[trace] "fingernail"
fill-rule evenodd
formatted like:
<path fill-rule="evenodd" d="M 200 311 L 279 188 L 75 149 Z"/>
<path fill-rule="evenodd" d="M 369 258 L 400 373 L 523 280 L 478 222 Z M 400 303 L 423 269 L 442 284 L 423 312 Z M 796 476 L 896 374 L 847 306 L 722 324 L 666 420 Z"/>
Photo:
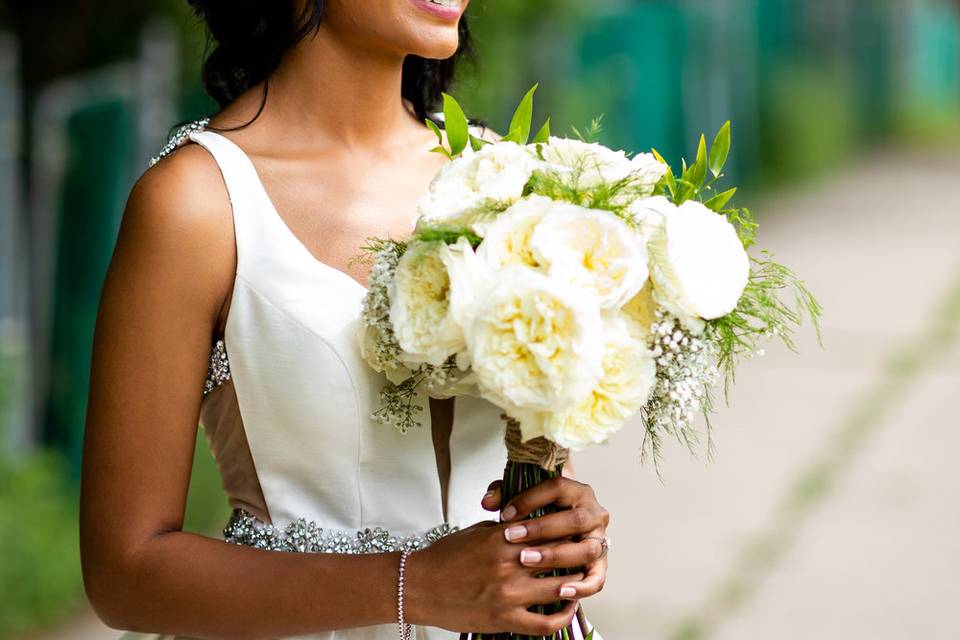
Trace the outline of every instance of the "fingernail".
<path fill-rule="evenodd" d="M 502 519 L 505 521 L 511 520 L 513 518 L 517 515 L 517 511 L 516 507 L 512 505 L 508 505 L 502 512 Z"/>
<path fill-rule="evenodd" d="M 507 528 L 504 533 L 507 541 L 514 541 L 522 538 L 527 535 L 527 530 L 525 526 L 521 525 L 518 525 Z"/>
<path fill-rule="evenodd" d="M 487 492 L 486 492 L 483 498 L 483 500 L 487 500 L 492 498 L 496 495 L 494 491 L 489 491 Z"/>
<path fill-rule="evenodd" d="M 521 551 L 520 558 L 522 564 L 535 564 L 539 563 L 542 559 L 542 555 L 539 551 L 532 549 L 525 549 Z"/>
<path fill-rule="evenodd" d="M 565 598 L 572 598 L 576 596 L 576 591 L 573 587 L 565 586 L 560 589 L 560 597 Z"/>

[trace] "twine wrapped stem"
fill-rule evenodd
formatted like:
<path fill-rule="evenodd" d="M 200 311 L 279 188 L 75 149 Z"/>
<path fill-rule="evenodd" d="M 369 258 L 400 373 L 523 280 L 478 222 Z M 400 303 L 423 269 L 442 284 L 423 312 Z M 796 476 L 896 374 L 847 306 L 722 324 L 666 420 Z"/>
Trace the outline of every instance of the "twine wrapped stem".
<path fill-rule="evenodd" d="M 509 461 L 517 463 L 534 464 L 545 470 L 553 471 L 565 463 L 569 455 L 569 450 L 558 445 L 542 437 L 535 438 L 523 443 L 519 421 L 502 413 L 501 418 L 506 422 L 505 442 Z"/>

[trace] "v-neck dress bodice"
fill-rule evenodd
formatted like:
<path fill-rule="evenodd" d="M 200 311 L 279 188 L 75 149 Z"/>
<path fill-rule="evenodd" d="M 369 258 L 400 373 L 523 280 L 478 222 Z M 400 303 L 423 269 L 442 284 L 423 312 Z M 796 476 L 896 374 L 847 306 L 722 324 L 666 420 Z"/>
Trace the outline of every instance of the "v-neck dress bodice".
<path fill-rule="evenodd" d="M 219 166 L 233 209 L 237 256 L 236 276 L 222 345 L 229 360 L 230 384 L 214 389 L 204 398 L 202 420 L 218 425 L 216 439 L 234 445 L 213 450 L 234 508 L 253 503 L 256 519 L 271 522 L 267 536 L 249 520 L 232 521 L 226 539 L 269 549 L 357 553 L 396 549 L 406 544 L 422 545 L 453 528 L 462 528 L 491 517 L 479 504 L 489 482 L 500 476 L 506 459 L 499 409 L 479 398 L 457 397 L 449 448 L 451 469 L 447 487 L 446 518 L 429 420 L 430 408 L 426 395 L 417 395 L 423 426 L 403 434 L 371 419 L 386 380 L 362 360 L 357 337 L 365 288 L 350 276 L 316 259 L 280 217 L 248 156 L 227 137 L 211 131 L 193 131 L 188 138 L 208 151 Z M 308 635 L 317 640 L 385 640 L 397 637 L 395 624 Z M 456 640 L 456 633 L 420 626 L 414 637 L 431 640 Z M 284 531 L 315 537 L 313 543 L 298 546 L 292 535 L 279 545 L 273 534 Z M 242 428 L 238 438 L 222 433 Z M 252 473 L 261 493 L 249 481 Z M 247 478 L 231 484 L 231 477 Z"/>

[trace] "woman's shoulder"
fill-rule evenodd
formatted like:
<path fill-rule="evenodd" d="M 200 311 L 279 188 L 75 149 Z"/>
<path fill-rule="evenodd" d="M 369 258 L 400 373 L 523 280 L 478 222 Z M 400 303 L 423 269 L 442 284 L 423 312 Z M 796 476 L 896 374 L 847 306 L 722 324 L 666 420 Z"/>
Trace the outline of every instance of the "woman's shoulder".
<path fill-rule="evenodd" d="M 163 263 L 171 273 L 185 269 L 205 272 L 215 283 L 232 275 L 231 261 L 235 259 L 235 248 L 230 200 L 216 164 L 206 151 L 196 144 L 185 144 L 167 155 L 147 169 L 133 186 L 123 215 L 117 248 L 129 255 L 140 255 L 143 259 L 136 262 Z"/>
<path fill-rule="evenodd" d="M 222 231 L 223 223 L 231 221 L 230 201 L 217 164 L 206 150 L 196 144 L 189 143 L 182 145 L 166 154 L 145 171 L 132 188 L 125 217 L 131 216 L 161 227 L 190 229 L 198 233 L 206 231 Z"/>

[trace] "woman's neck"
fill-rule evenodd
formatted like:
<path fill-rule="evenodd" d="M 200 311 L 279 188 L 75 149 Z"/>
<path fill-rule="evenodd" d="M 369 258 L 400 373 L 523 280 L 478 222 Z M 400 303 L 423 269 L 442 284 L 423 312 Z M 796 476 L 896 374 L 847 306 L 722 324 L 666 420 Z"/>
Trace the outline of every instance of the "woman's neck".
<path fill-rule="evenodd" d="M 400 96 L 404 55 L 375 49 L 358 42 L 344 40 L 322 24 L 317 33 L 308 37 L 288 53 L 270 79 L 267 107 L 270 119 L 284 123 L 283 130 L 293 136 L 312 141 L 311 147 L 320 139 L 345 147 L 370 148 L 413 122 Z"/>

